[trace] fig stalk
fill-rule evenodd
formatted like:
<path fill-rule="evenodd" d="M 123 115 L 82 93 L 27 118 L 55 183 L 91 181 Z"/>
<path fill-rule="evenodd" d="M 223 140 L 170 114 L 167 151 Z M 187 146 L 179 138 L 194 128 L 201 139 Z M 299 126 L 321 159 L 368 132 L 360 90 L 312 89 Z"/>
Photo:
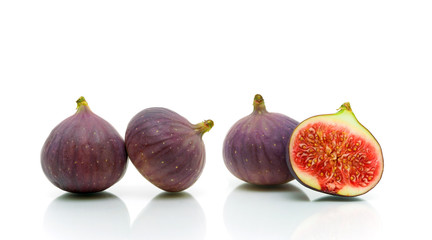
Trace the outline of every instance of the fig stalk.
<path fill-rule="evenodd" d="M 206 120 L 202 122 L 194 125 L 193 128 L 197 131 L 200 136 L 203 136 L 203 134 L 209 131 L 214 126 L 214 122 L 211 120 Z"/>
<path fill-rule="evenodd" d="M 256 94 L 254 98 L 254 100 L 253 104 L 254 108 L 253 113 L 258 114 L 260 114 L 267 113 L 267 112 L 263 97 L 260 94 Z"/>

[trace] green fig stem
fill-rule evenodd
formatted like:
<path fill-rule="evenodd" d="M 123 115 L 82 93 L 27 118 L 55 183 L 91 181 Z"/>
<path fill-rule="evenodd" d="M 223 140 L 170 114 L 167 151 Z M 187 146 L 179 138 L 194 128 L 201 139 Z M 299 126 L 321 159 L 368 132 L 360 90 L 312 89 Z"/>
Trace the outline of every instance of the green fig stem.
<path fill-rule="evenodd" d="M 202 136 L 205 133 L 209 131 L 214 126 L 214 122 L 211 120 L 206 120 L 202 122 L 201 123 L 195 124 L 193 128 Z"/>
<path fill-rule="evenodd" d="M 267 113 L 266 107 L 265 106 L 263 97 L 259 94 L 256 94 L 254 98 L 253 104 L 254 108 L 253 114 L 254 113 L 258 114 Z"/>
<path fill-rule="evenodd" d="M 339 111 L 334 115 L 337 116 L 338 116 L 346 120 L 347 121 L 351 121 L 358 122 L 358 121 L 355 115 L 352 110 L 351 106 L 349 102 L 346 102 L 340 106 L 340 108 L 336 109 Z"/>
<path fill-rule="evenodd" d="M 83 96 L 82 96 L 76 101 L 77 105 L 77 113 L 82 111 L 83 110 L 90 110 L 90 109 L 87 102 Z"/>
<path fill-rule="evenodd" d="M 352 110 L 349 102 L 345 102 L 344 105 L 343 103 L 339 109 L 337 109 L 338 111 L 347 110 L 352 112 Z"/>

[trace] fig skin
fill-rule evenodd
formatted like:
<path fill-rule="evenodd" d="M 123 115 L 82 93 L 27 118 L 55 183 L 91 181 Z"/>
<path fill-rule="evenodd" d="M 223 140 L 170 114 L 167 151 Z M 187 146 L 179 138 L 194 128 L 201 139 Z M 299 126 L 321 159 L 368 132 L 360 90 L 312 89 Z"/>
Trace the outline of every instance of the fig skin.
<path fill-rule="evenodd" d="M 43 171 L 48 179 L 56 186 L 61 189 L 73 193 L 92 193 L 102 191 L 108 188 L 120 180 L 123 176 L 127 167 L 127 154 L 124 141 L 114 127 L 106 121 L 92 112 L 84 98 L 82 97 L 77 100 L 77 112 L 57 125 L 51 132 L 44 144 L 41 153 L 41 163 Z"/>
<path fill-rule="evenodd" d="M 232 174 L 243 181 L 253 184 L 260 185 L 269 185 L 284 184 L 294 179 L 289 170 L 287 164 L 287 160 L 286 147 L 293 130 L 298 125 L 297 121 L 289 117 L 279 113 L 272 113 L 267 111 L 262 96 L 257 94 L 254 99 L 253 105 L 254 109 L 252 113 L 236 122 L 229 131 L 224 141 L 223 148 L 223 156 L 225 165 Z"/>
<path fill-rule="evenodd" d="M 353 197 L 365 194 L 374 188 L 382 178 L 384 163 L 382 150 L 379 143 L 369 130 L 362 125 L 357 119 L 353 113 L 349 102 L 345 102 L 339 109 L 338 113 L 313 116 L 301 122 L 294 131 L 290 139 L 288 147 L 288 153 L 290 157 L 288 164 L 290 171 L 299 183 L 313 190 L 327 194 L 345 197 Z"/>
<path fill-rule="evenodd" d="M 196 182 L 202 173 L 205 163 L 205 147 L 202 138 L 203 134 L 211 129 L 214 124 L 212 120 L 207 120 L 198 124 L 192 124 L 186 119 L 175 112 L 165 108 L 155 107 L 145 109 L 134 116 L 129 123 L 126 131 L 126 135 L 125 139 L 127 151 L 131 161 L 140 173 L 150 182 L 161 189 L 168 192 L 179 192 L 188 188 Z"/>

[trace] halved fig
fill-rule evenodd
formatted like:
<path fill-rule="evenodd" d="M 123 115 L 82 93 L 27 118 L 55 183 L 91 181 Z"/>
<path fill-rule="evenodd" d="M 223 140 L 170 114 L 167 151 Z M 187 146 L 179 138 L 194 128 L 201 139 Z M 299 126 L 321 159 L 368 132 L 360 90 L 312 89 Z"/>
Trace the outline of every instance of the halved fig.
<path fill-rule="evenodd" d="M 321 115 L 312 117 L 305 120 L 298 125 L 291 136 L 289 144 L 289 157 L 288 165 L 291 172 L 298 181 L 305 186 L 314 190 L 334 195 L 347 196 L 357 196 L 365 193 L 374 188 L 382 177 L 383 169 L 383 157 L 381 148 L 374 136 L 357 120 L 348 102 L 342 105 L 337 113 L 333 114 Z"/>

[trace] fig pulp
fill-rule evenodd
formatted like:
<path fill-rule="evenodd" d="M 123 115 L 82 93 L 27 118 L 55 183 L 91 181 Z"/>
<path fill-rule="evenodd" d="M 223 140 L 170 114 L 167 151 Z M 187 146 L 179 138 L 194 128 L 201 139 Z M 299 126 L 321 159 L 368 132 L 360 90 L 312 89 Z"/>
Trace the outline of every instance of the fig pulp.
<path fill-rule="evenodd" d="M 121 179 L 126 170 L 127 164 L 127 155 L 124 141 L 111 124 L 95 114 L 90 109 L 85 99 L 82 97 L 77 100 L 77 109 L 76 113 L 63 121 L 52 130 L 45 143 L 42 149 L 41 158 L 42 169 L 49 180 L 56 186 L 65 191 L 79 193 L 88 193 L 101 191 L 106 189 L 114 184 Z"/>
<path fill-rule="evenodd" d="M 168 192 L 178 192 L 186 189 L 196 182 L 203 170 L 205 162 L 205 147 L 202 138 L 203 134 L 211 129 L 214 124 L 212 120 L 207 120 L 201 123 L 194 125 L 178 114 L 166 108 L 149 108 L 140 112 L 132 118 L 127 127 L 125 140 L 127 151 L 132 162 L 141 174 L 154 185 Z"/>
<path fill-rule="evenodd" d="M 257 94 L 254 99 L 253 104 L 254 108 L 252 113 L 236 122 L 229 131 L 224 141 L 223 150 L 223 157 L 226 166 L 231 173 L 238 178 L 246 182 L 259 185 L 272 185 L 285 183 L 294 179 L 289 170 L 287 164 L 287 151 L 286 147 L 289 139 L 294 129 L 299 123 L 295 120 L 280 113 L 272 113 L 267 111 L 262 96 Z"/>
<path fill-rule="evenodd" d="M 300 123 L 294 131 L 290 139 L 289 146 L 289 166 L 292 173 L 299 182 L 311 189 L 334 195 L 347 196 L 357 196 L 365 193 L 375 187 L 381 178 L 383 171 L 383 159 L 381 147 L 372 134 L 362 125 L 358 121 L 353 112 L 349 103 L 344 103 L 336 114 L 321 115 L 312 117 Z"/>

